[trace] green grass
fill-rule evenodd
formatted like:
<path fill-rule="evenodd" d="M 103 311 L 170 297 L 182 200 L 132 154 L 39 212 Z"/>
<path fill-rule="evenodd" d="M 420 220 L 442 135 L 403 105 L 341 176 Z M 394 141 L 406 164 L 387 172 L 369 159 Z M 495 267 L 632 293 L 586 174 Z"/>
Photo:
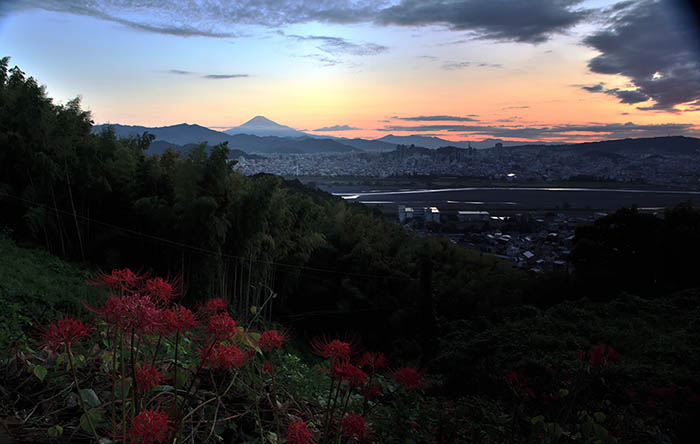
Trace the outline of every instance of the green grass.
<path fill-rule="evenodd" d="M 20 248 L 11 240 L 0 237 L 0 308 L 0 355 L 14 344 L 25 344 L 32 324 L 40 324 L 59 317 L 63 312 L 78 316 L 85 311 L 80 301 L 93 302 L 99 293 L 85 281 L 89 271 L 66 262 L 42 250 Z"/>

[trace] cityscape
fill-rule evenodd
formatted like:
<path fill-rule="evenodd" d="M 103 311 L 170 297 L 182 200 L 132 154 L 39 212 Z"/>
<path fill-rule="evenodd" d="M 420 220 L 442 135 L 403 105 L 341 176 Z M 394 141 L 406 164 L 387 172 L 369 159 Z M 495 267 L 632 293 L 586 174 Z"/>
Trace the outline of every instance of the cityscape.
<path fill-rule="evenodd" d="M 696 188 L 700 185 L 700 143 L 696 143 L 697 148 L 680 153 L 667 151 L 662 154 L 639 151 L 621 154 L 607 151 L 587 151 L 543 146 L 506 147 L 483 149 L 442 148 L 437 150 L 400 146 L 395 151 L 382 153 L 284 154 L 237 158 L 238 166 L 243 174 L 250 175 L 261 173 L 275 174 L 287 177 L 306 176 L 348 176 L 371 177 L 440 175 L 456 176 L 507 182 L 552 182 L 573 180 L 588 181 L 631 182 L 670 185 L 680 185 Z"/>

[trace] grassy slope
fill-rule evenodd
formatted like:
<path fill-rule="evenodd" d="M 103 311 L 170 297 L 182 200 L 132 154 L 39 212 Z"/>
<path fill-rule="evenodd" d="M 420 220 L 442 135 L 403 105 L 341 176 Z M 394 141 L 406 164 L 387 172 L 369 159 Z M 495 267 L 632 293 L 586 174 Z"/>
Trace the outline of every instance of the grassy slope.
<path fill-rule="evenodd" d="M 93 298 L 96 293 L 86 282 L 87 271 L 76 266 L 63 261 L 42 250 L 20 248 L 12 241 L 0 237 L 0 352 L 16 341 L 22 343 L 27 339 L 21 332 L 34 322 L 41 322 L 58 317 L 62 313 L 78 314 L 83 310 L 81 301 Z"/>

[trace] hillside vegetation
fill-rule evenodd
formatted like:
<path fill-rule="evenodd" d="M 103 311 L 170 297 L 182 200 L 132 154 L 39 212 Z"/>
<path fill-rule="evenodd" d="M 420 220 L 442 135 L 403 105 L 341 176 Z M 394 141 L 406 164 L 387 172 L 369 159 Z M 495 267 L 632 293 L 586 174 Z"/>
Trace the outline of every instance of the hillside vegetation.
<path fill-rule="evenodd" d="M 227 145 L 198 145 L 183 154 L 169 150 L 150 156 L 148 134 L 122 139 L 109 130 L 93 135 L 90 115 L 75 101 L 56 106 L 35 81 L 3 59 L 0 65 L 0 226 L 5 234 L 0 241 L 0 373 L 0 416 L 14 437 L 39 442 L 96 442 L 108 436 L 124 442 L 332 443 L 692 443 L 700 405 L 700 295 L 695 256 L 700 246 L 700 211 L 687 204 L 665 212 L 661 218 L 623 209 L 577 230 L 570 274 L 532 276 L 498 259 L 451 244 L 447 239 L 422 238 L 365 208 L 299 183 L 268 175 L 243 177 L 229 159 Z M 389 364 L 373 350 L 388 354 Z"/>

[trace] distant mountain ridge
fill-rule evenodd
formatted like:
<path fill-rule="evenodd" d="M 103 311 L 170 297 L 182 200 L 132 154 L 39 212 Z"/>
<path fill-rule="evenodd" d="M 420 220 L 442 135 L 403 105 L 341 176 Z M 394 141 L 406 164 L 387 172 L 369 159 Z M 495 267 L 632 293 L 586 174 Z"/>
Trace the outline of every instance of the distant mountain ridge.
<path fill-rule="evenodd" d="M 261 154 L 309 154 L 363 152 L 390 152 L 395 150 L 398 145 L 413 146 L 434 150 L 447 147 L 465 149 L 470 146 L 477 149 L 493 149 L 498 142 L 506 149 L 541 149 L 574 150 L 585 152 L 613 153 L 624 156 L 635 154 L 642 155 L 659 155 L 692 153 L 700 148 L 700 139 L 682 136 L 674 136 L 628 139 L 620 139 L 572 144 L 537 143 L 487 139 L 478 142 L 460 141 L 456 142 L 436 137 L 417 135 L 403 136 L 387 135 L 378 139 L 347 138 L 310 135 L 276 123 L 262 116 L 257 116 L 242 125 L 223 132 L 214 130 L 195 124 L 182 124 L 160 127 L 133 126 L 114 124 L 93 125 L 93 132 L 98 133 L 110 126 L 118 137 L 128 137 L 148 132 L 156 136 L 151 152 L 160 153 L 170 145 L 171 149 L 184 150 L 187 145 L 205 142 L 211 145 L 227 142 L 233 157 L 254 153 Z M 259 134 L 231 133 L 242 130 Z M 264 135 L 266 131 L 277 135 Z"/>
<path fill-rule="evenodd" d="M 666 155 L 670 154 L 683 155 L 692 154 L 700 151 L 700 139 L 698 138 L 683 136 L 663 136 L 659 137 L 615 139 L 592 142 L 587 142 L 565 145 L 561 144 L 557 145 L 531 144 L 508 147 L 508 149 L 549 149 L 573 151 L 580 153 L 614 153 L 622 156 L 629 155 Z"/>
<path fill-rule="evenodd" d="M 183 124 L 161 127 L 133 126 L 114 124 L 93 125 L 93 132 L 98 133 L 111 127 L 117 137 L 129 137 L 142 134 L 146 132 L 155 135 L 155 142 L 165 142 L 178 146 L 183 147 L 189 144 L 197 144 L 205 142 L 211 145 L 227 142 L 229 148 L 247 153 L 276 154 L 304 154 L 327 153 L 342 153 L 360 150 L 350 145 L 343 144 L 332 139 L 319 139 L 307 137 L 297 138 L 270 136 L 259 136 L 243 134 L 232 135 L 206 128 L 199 125 Z"/>

